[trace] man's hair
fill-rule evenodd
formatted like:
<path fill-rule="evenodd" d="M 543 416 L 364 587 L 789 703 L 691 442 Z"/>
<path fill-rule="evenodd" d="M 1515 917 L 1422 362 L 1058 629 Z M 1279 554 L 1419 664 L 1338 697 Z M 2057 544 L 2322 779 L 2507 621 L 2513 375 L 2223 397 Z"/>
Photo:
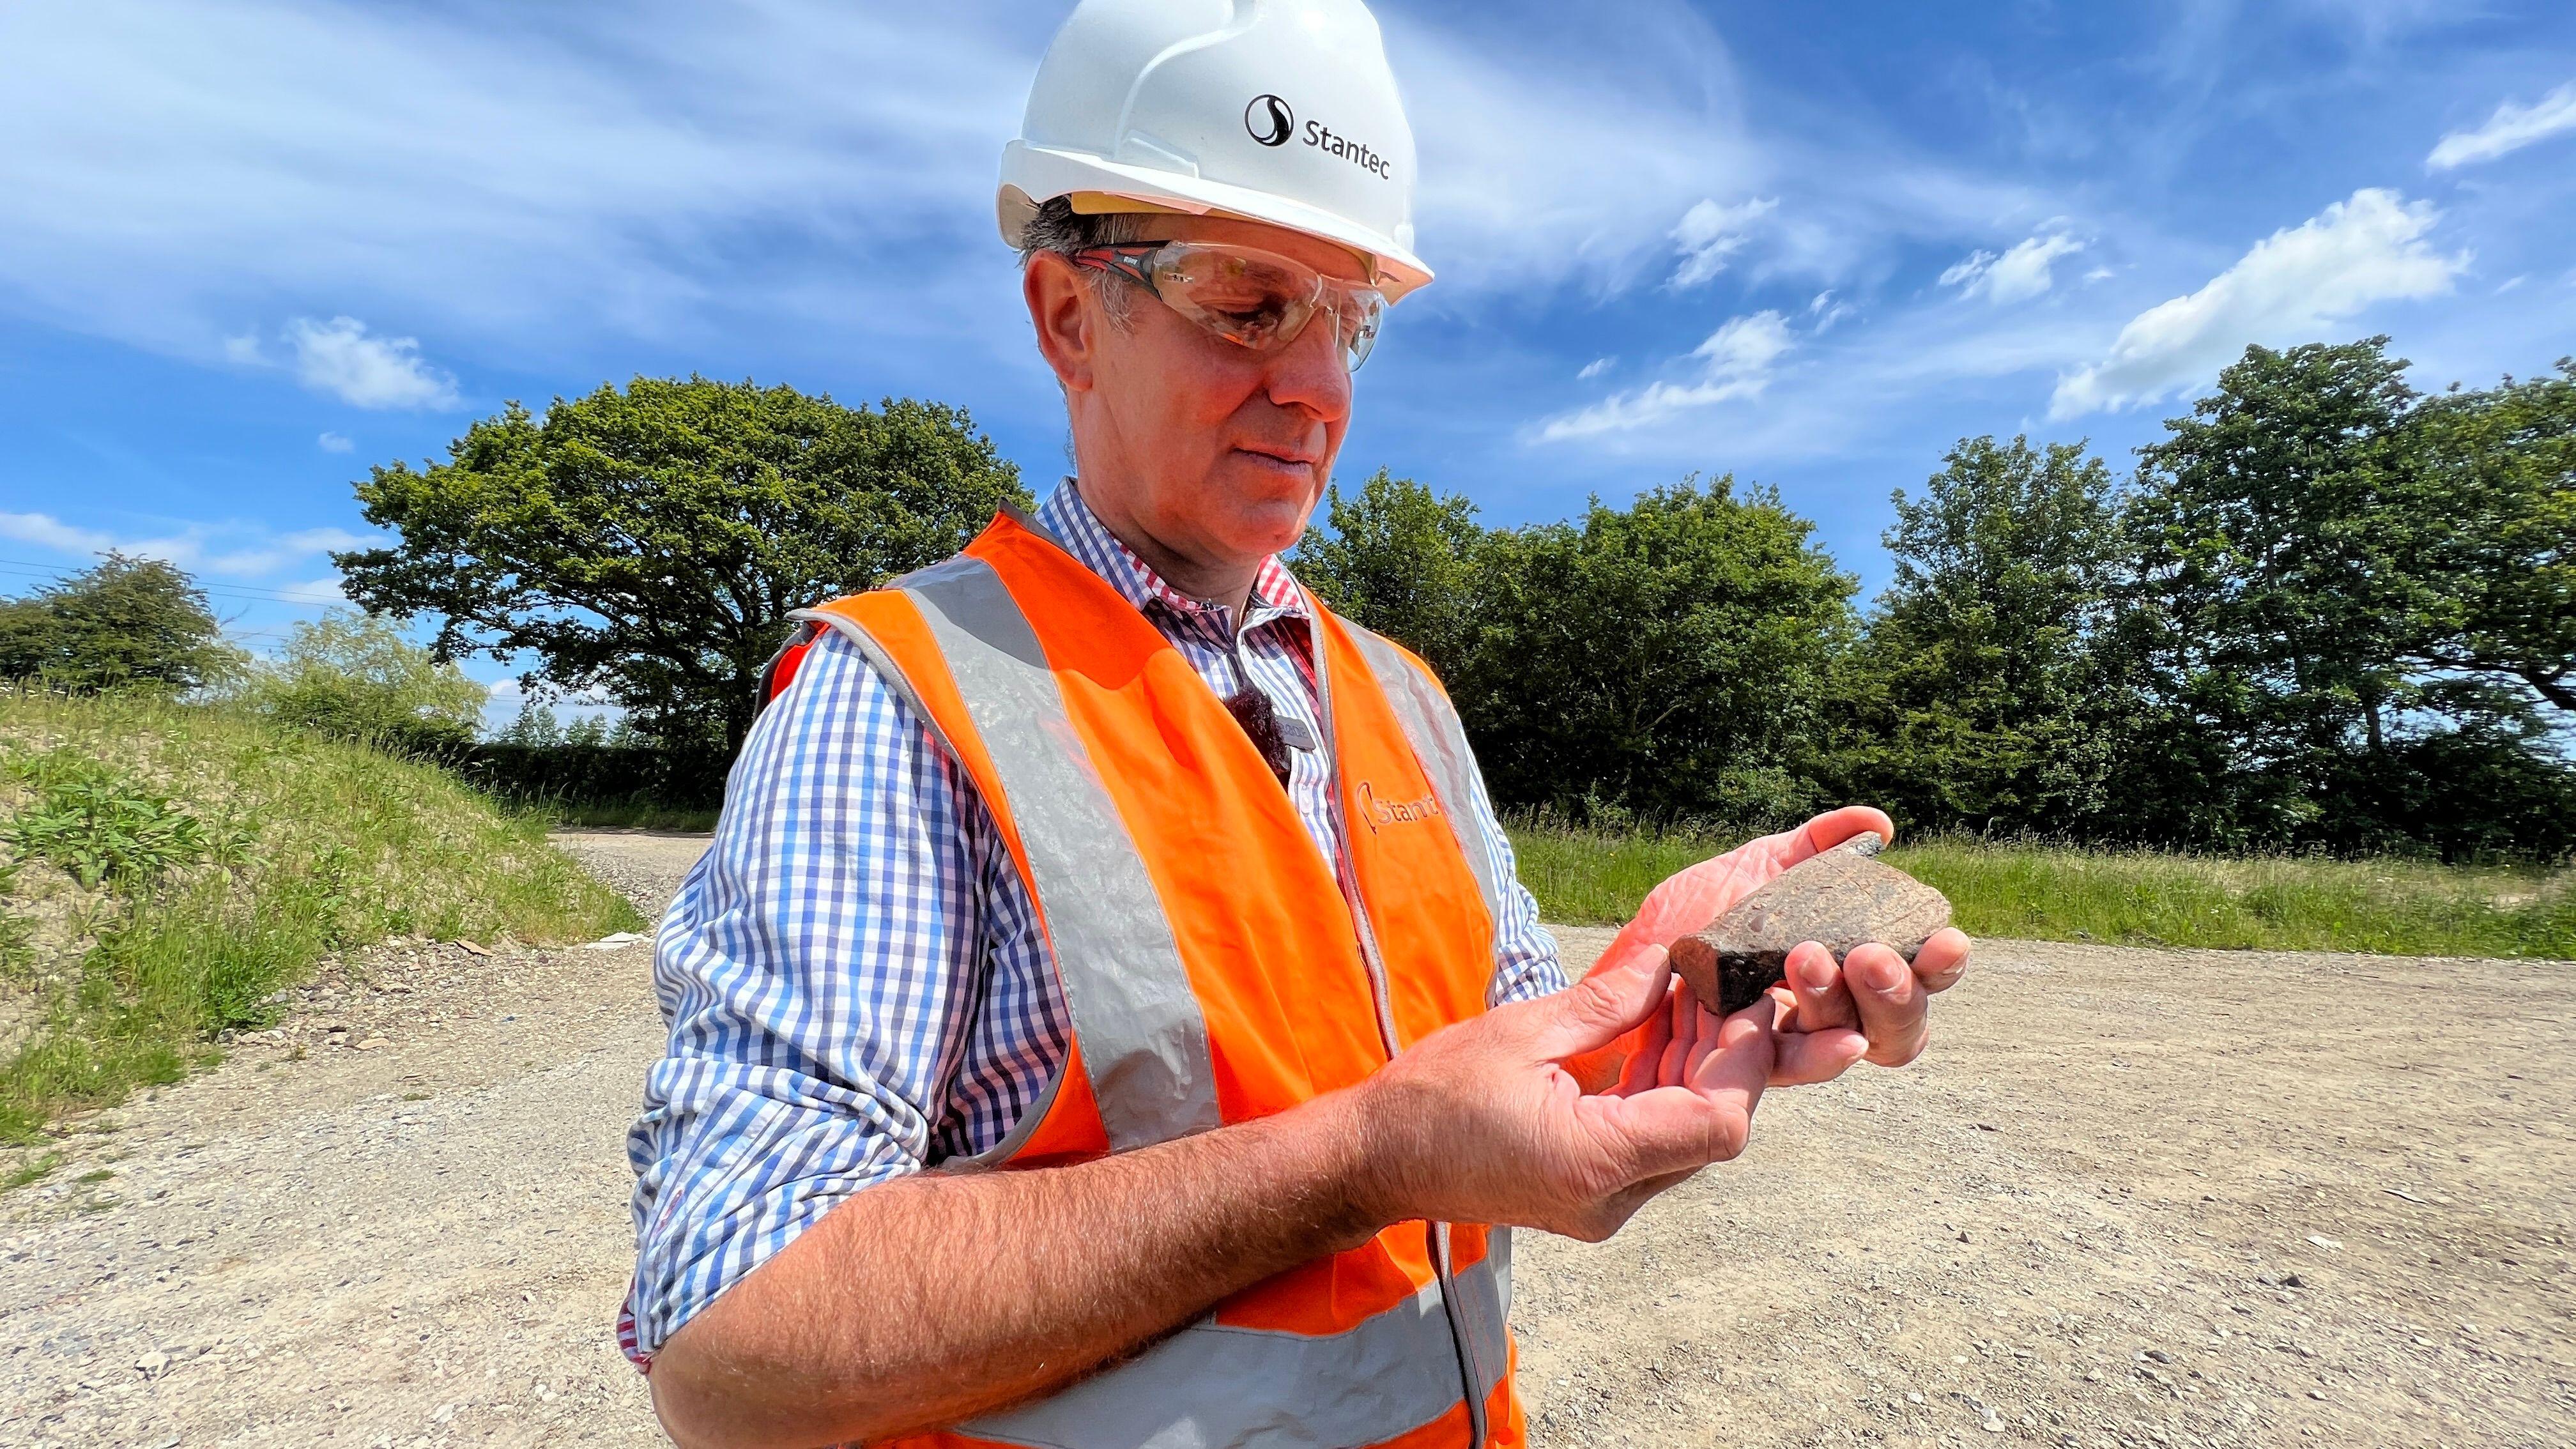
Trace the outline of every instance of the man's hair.
<path fill-rule="evenodd" d="M 1083 214 L 1075 211 L 1069 197 L 1057 197 L 1042 203 L 1035 218 L 1025 224 L 1019 249 L 1022 266 L 1040 252 L 1051 252 L 1069 258 L 1091 247 L 1123 245 L 1147 239 L 1151 214 L 1131 213 Z M 1113 323 L 1125 327 L 1129 292 L 1119 276 L 1103 270 L 1086 273 Z"/>

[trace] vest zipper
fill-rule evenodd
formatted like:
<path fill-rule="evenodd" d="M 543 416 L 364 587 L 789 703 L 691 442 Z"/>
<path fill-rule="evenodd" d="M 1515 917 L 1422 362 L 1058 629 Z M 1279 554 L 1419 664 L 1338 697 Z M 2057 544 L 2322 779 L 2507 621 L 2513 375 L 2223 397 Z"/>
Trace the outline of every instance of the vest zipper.
<path fill-rule="evenodd" d="M 1347 876 L 1348 905 L 1369 978 L 1383 1046 L 1390 1060 L 1400 1051 L 1384 960 L 1359 887 L 1341 789 L 1337 733 L 1323 627 L 1318 620 L 1312 626 L 1325 760 L 1333 773 L 1327 793 L 1341 859 L 1334 862 L 1337 881 L 1344 877 L 1344 862 L 1353 862 Z M 1444 1222 L 1429 1222 L 1432 1259 L 1460 1370 L 1471 1433 L 1468 1449 L 1487 1449 L 1489 1434 L 1482 1372 L 1471 1334 L 1462 1320 L 1451 1256 L 1450 1225 Z"/>

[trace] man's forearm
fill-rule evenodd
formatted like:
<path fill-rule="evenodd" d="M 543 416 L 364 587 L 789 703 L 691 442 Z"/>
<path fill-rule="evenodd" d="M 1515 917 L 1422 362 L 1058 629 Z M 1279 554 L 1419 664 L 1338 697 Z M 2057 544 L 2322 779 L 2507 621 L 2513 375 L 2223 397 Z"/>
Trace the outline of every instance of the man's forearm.
<path fill-rule="evenodd" d="M 652 1380 L 656 1408 L 673 1437 L 684 1446 L 799 1446 L 868 1439 L 943 1425 L 1051 1390 L 1194 1317 L 1227 1295 L 1319 1254 L 1362 1241 L 1376 1229 L 1357 1094 L 1340 1092 L 1273 1117 L 1079 1165 L 1027 1171 L 909 1177 L 862 1190 L 699 1313 L 656 1356 Z"/>

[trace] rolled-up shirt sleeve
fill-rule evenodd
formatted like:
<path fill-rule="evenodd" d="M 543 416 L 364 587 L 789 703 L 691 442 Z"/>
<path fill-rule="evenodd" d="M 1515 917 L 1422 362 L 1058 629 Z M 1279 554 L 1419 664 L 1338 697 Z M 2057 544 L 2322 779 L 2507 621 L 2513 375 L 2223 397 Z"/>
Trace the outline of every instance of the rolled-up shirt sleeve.
<path fill-rule="evenodd" d="M 1016 1120 L 1069 1044 L 1059 996 L 1033 987 L 1048 967 L 1025 894 L 980 799 L 900 697 L 853 646 L 827 632 L 808 653 L 794 684 L 759 717 L 732 772 L 715 836 L 658 927 L 654 978 L 670 1044 L 647 1076 L 643 1112 L 629 1134 L 638 1260 L 629 1302 L 631 1353 L 647 1358 L 698 1311 L 857 1191 L 997 1138 Z M 1017 1007 L 991 1010 L 996 994 Z"/>

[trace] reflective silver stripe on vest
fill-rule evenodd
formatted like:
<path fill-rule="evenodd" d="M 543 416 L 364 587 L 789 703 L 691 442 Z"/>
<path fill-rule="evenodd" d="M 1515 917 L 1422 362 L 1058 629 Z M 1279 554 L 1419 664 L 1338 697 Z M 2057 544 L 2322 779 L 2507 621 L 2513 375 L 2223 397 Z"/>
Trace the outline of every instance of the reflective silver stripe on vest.
<path fill-rule="evenodd" d="M 1470 813 L 1477 768 L 1454 708 L 1432 680 L 1394 645 L 1377 634 L 1344 620 L 1364 660 L 1393 709 L 1408 740 L 1429 777 L 1493 922 L 1502 921 L 1501 873 Z"/>
<path fill-rule="evenodd" d="M 989 755 L 1024 847 L 1039 911 L 1050 936 L 1081 1056 L 1112 1151 L 1129 1150 L 1213 1129 L 1221 1124 L 1206 1026 L 1173 932 L 1140 853 L 1074 729 L 1040 643 L 998 574 L 980 559 L 961 555 L 893 582 L 918 604 Z M 821 615 L 858 642 L 866 631 L 835 615 Z M 868 648 L 872 661 L 887 668 L 881 649 Z"/>
<path fill-rule="evenodd" d="M 1436 1279 L 1411 1298 L 1339 1334 L 1321 1337 L 1196 1323 L 1134 1360 L 1025 1407 L 958 1426 L 958 1432 L 976 1438 L 1045 1449 L 1308 1449 L 1340 1449 L 1390 1440 L 1450 1413 L 1460 1405 L 1460 1380 L 1450 1324 Z M 1482 1305 L 1472 1316 L 1480 1340 L 1490 1340 L 1483 1396 L 1490 1397 L 1507 1367 L 1502 1308 L 1509 1301 L 1509 1235 L 1497 1231 L 1489 1257 L 1455 1274 L 1461 1305 Z"/>

